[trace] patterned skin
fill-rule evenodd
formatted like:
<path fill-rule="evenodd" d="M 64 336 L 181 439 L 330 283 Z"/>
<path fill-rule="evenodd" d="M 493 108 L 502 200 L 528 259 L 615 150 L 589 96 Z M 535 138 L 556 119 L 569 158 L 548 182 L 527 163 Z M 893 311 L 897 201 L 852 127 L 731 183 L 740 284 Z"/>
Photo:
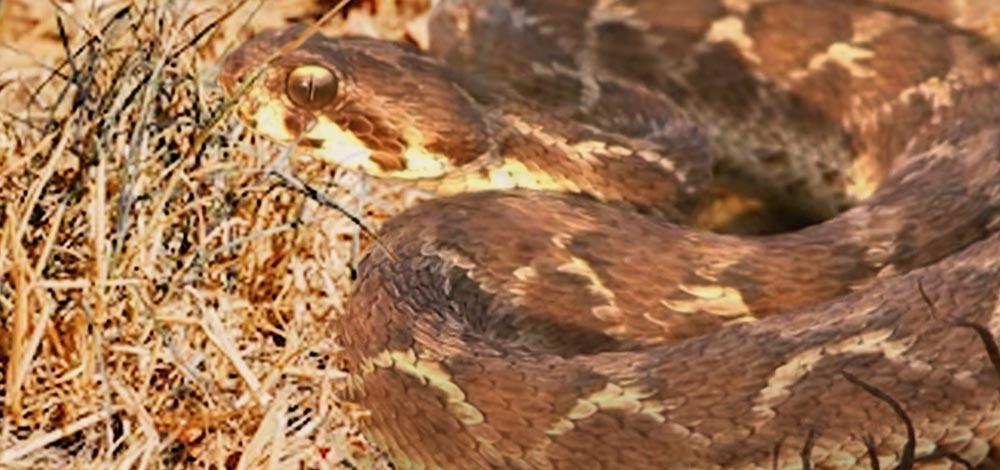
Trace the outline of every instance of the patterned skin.
<path fill-rule="evenodd" d="M 240 114 L 253 128 L 324 160 L 384 177 L 413 180 L 448 195 L 409 209 L 388 222 L 379 236 L 394 256 L 376 248 L 365 255 L 346 315 L 335 324 L 352 382 L 346 397 L 372 411 L 364 430 L 404 468 L 782 468 L 910 465 L 914 457 L 938 465 L 993 465 L 1000 450 L 1000 378 L 986 348 L 1000 327 L 1000 78 L 978 18 L 1000 11 L 988 2 L 919 2 L 908 5 L 826 0 L 697 1 L 693 0 L 449 0 L 436 6 L 430 59 L 413 48 L 371 40 L 314 36 L 270 65 L 242 101 Z M 724 236 L 684 225 L 712 185 L 744 191 L 818 223 L 797 231 L 761 237 Z M 269 55 L 303 31 L 295 26 L 251 39 L 226 60 L 219 80 L 230 91 Z"/>

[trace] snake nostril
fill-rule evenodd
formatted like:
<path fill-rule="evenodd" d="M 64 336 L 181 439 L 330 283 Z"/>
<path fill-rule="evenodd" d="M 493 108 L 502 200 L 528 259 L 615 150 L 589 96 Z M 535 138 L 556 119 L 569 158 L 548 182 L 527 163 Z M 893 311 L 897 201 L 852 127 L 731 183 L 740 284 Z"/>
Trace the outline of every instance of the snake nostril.
<path fill-rule="evenodd" d="M 303 65 L 292 70 L 287 77 L 286 92 L 289 98 L 295 105 L 310 109 L 320 108 L 331 102 L 336 96 L 338 85 L 337 79 L 329 69 L 316 65 Z"/>

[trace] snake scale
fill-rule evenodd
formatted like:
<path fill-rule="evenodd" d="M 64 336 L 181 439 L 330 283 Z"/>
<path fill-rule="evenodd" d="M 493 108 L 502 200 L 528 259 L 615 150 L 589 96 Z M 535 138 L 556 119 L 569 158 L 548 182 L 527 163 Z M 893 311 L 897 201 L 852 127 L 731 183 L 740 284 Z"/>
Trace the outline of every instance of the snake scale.
<path fill-rule="evenodd" d="M 442 0 L 431 18 L 429 55 L 411 46 L 361 38 L 313 36 L 270 63 L 240 98 L 239 114 L 254 130 L 320 159 L 382 177 L 410 180 L 443 194 L 392 217 L 378 235 L 386 249 L 371 249 L 363 259 L 347 311 L 334 325 L 350 378 L 345 397 L 371 410 L 362 428 L 402 468 L 826 468 L 995 466 L 1000 460 L 1000 377 L 990 358 L 991 337 L 1000 333 L 1000 91 L 996 53 L 972 24 L 999 15 L 993 0 L 863 1 L 831 0 Z M 716 234 L 693 223 L 709 196 L 727 191 L 805 222 L 801 228 L 767 235 Z M 295 26 L 259 34 L 227 57 L 219 80 L 230 93 L 269 57 L 304 30 Z"/>

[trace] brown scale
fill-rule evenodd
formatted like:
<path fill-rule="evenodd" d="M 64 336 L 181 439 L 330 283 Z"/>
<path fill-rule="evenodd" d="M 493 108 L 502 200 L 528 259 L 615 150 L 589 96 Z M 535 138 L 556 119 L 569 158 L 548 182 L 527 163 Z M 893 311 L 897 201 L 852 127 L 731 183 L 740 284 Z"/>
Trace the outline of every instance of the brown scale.
<path fill-rule="evenodd" d="M 943 0 L 951 9 L 883 0 L 890 8 L 832 0 L 747 1 L 744 10 L 727 9 L 742 2 L 681 0 L 575 1 L 444 0 L 432 16 L 433 53 L 450 64 L 446 67 L 409 49 L 366 40 L 312 38 L 269 72 L 255 96 L 293 116 L 306 111 L 287 106 L 281 78 L 311 60 L 339 77 L 337 99 L 321 111 L 361 139 L 404 141 L 407 130 L 419 132 L 427 149 L 449 155 L 456 169 L 487 177 L 501 158 L 520 160 L 528 178 L 569 179 L 584 195 L 525 190 L 482 191 L 434 199 L 391 218 L 379 235 L 382 246 L 366 253 L 345 316 L 334 325 L 352 383 L 345 396 L 372 412 L 362 427 L 403 468 L 660 468 L 863 467 L 874 457 L 887 467 L 910 460 L 904 449 L 912 444 L 919 459 L 991 467 L 1000 462 L 1000 367 L 988 355 L 1000 317 L 1000 80 L 984 40 L 962 30 L 986 31 L 971 18 L 1000 13 L 1000 6 Z M 229 90 L 246 69 L 301 29 L 290 29 L 246 43 L 223 66 L 221 81 Z M 672 207 L 707 226 L 727 228 L 747 214 L 766 231 L 789 222 L 802 229 L 765 236 L 731 236 L 684 226 L 662 216 Z M 903 421 L 914 426 L 916 441 L 908 443 Z M 970 26 L 942 24 L 932 18 L 969 22 Z"/>

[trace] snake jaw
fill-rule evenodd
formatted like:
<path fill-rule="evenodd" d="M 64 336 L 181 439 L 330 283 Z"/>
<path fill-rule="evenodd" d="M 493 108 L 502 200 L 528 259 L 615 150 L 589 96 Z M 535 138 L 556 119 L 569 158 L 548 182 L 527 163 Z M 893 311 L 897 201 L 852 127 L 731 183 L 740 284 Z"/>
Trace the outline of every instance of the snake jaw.
<path fill-rule="evenodd" d="M 434 179 L 452 171 L 453 168 L 447 156 L 428 150 L 422 143 L 422 136 L 418 130 L 411 128 L 403 133 L 404 149 L 399 153 L 379 151 L 372 149 L 355 133 L 342 127 L 335 122 L 320 116 L 315 123 L 302 137 L 311 144 L 304 150 L 314 157 L 332 164 L 378 177 L 398 179 Z"/>
<path fill-rule="evenodd" d="M 357 133 L 343 127 L 323 114 L 315 115 L 299 113 L 288 107 L 285 103 L 272 99 L 255 106 L 250 106 L 243 113 L 245 121 L 254 123 L 254 130 L 267 138 L 282 143 L 301 142 L 303 151 L 310 156 L 330 164 L 382 178 L 405 179 L 436 179 L 454 170 L 448 157 L 428 150 L 423 143 L 423 137 L 419 130 L 410 127 L 403 132 L 402 144 L 406 146 L 399 152 L 387 152 L 373 149 Z"/>

